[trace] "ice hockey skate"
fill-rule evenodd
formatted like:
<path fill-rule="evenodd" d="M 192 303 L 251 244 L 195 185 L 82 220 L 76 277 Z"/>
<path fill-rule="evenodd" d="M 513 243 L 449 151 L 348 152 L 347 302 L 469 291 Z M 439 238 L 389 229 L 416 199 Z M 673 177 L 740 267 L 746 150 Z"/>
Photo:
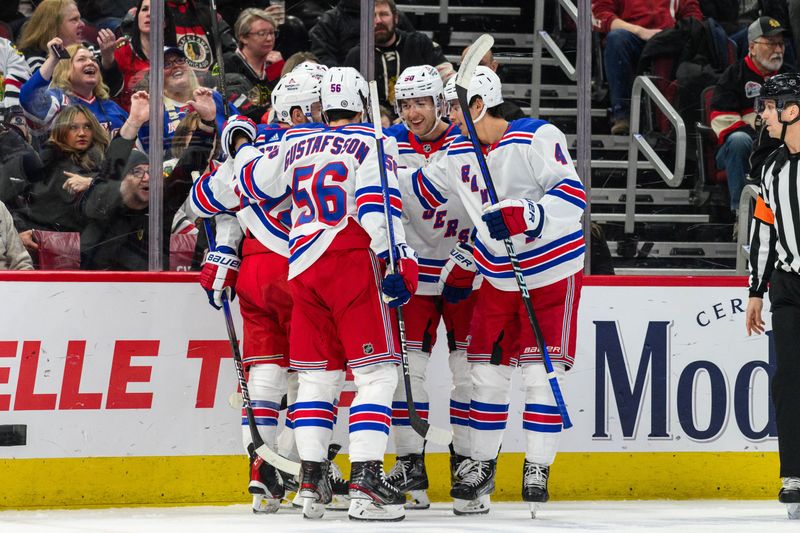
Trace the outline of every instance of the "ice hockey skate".
<path fill-rule="evenodd" d="M 783 485 L 779 492 L 778 498 L 781 503 L 786 504 L 789 519 L 796 520 L 800 520 L 800 477 L 784 477 L 782 480 Z"/>
<path fill-rule="evenodd" d="M 303 507 L 303 517 L 309 519 L 321 519 L 325 512 L 326 505 L 331 502 L 332 496 L 329 476 L 328 472 L 330 464 L 328 461 L 321 462 L 309 461 L 302 461 L 301 465 L 300 484 L 298 495 L 302 499 Z"/>
<path fill-rule="evenodd" d="M 274 513 L 279 509 L 281 500 L 286 492 L 276 469 L 271 465 L 265 462 L 261 457 L 254 453 L 253 445 L 252 444 L 247 448 L 250 452 L 250 480 L 248 492 L 253 495 L 252 509 L 254 513 Z"/>
<path fill-rule="evenodd" d="M 541 505 L 549 500 L 549 494 L 547 485 L 549 474 L 549 466 L 542 465 L 531 462 L 526 459 L 523 466 L 523 474 L 522 497 L 524 501 L 529 503 L 531 518 L 536 518 L 536 514 Z"/>
<path fill-rule="evenodd" d="M 350 494 L 350 505 L 348 513 L 351 520 L 374 521 L 399 521 L 405 518 L 404 506 L 406 496 L 394 486 L 389 483 L 383 470 L 382 461 L 352 462 L 349 490 Z"/>
<path fill-rule="evenodd" d="M 337 444 L 330 444 L 328 457 L 330 462 L 330 466 L 328 471 L 328 475 L 332 493 L 332 501 L 326 506 L 326 510 L 343 511 L 348 510 L 349 506 L 349 483 L 343 476 L 341 469 L 333 461 L 341 446 Z"/>
<path fill-rule="evenodd" d="M 457 482 L 452 488 L 450 493 L 454 500 L 453 507 L 454 514 L 458 515 L 477 514 L 487 514 L 490 509 L 490 496 L 495 487 L 496 460 L 481 461 L 469 459 L 463 462 L 456 472 Z"/>
<path fill-rule="evenodd" d="M 396 487 L 401 492 L 408 495 L 408 499 L 405 504 L 405 509 L 426 509 L 430 508 L 430 501 L 427 495 L 428 481 L 423 454 L 410 454 L 403 456 L 398 456 L 393 467 L 387 476 L 387 481 Z"/>

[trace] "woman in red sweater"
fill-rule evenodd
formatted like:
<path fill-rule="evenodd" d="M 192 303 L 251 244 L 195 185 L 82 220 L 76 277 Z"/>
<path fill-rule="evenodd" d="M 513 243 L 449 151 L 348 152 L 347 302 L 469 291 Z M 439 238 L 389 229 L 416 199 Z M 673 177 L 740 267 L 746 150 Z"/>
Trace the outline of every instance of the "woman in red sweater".
<path fill-rule="evenodd" d="M 116 50 L 114 55 L 116 63 L 123 74 L 124 82 L 124 87 L 118 98 L 118 102 L 125 110 L 129 112 L 131 95 L 137 90 L 137 86 L 143 79 L 149 70 L 150 64 L 149 58 L 150 54 L 150 44 L 149 40 L 150 26 L 150 0 L 139 0 L 135 14 L 135 23 L 126 42 Z"/>

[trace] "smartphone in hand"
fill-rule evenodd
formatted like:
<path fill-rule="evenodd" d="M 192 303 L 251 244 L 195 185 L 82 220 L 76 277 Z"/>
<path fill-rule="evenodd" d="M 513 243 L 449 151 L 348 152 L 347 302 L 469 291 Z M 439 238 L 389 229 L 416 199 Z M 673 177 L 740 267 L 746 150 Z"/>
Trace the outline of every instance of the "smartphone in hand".
<path fill-rule="evenodd" d="M 57 58 L 60 60 L 70 59 L 70 55 L 68 51 L 62 46 L 57 44 L 52 44 L 51 48 Z"/>

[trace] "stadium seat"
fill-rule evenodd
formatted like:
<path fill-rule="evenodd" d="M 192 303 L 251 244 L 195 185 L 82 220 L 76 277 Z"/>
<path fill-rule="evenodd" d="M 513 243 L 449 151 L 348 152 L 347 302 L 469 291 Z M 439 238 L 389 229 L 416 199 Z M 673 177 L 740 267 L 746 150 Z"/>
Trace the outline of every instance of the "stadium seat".
<path fill-rule="evenodd" d="M 192 234 L 174 234 L 170 236 L 170 250 L 169 269 L 172 271 L 187 271 L 191 270 L 192 262 L 193 257 L 197 240 L 197 233 Z"/>
<path fill-rule="evenodd" d="M 5 22 L 0 20 L 0 37 L 13 41 L 14 39 L 14 34 L 13 29 Z"/>
<path fill-rule="evenodd" d="M 33 230 L 33 237 L 39 247 L 35 253 L 31 254 L 37 269 L 42 270 L 80 270 L 80 232 L 59 232 L 39 230 Z"/>

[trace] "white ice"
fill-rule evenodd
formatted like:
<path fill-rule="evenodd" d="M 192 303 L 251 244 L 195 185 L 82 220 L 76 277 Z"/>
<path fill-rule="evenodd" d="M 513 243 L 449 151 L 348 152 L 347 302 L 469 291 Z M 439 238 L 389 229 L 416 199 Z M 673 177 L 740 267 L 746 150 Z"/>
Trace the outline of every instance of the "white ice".
<path fill-rule="evenodd" d="M 170 533 L 188 532 L 197 533 L 294 533 L 308 531 L 322 532 L 393 531 L 414 533 L 451 531 L 464 532 L 498 531 L 504 533 L 539 531 L 592 531 L 713 532 L 736 533 L 771 532 L 800 532 L 800 521 L 788 521 L 785 507 L 775 501 L 731 501 L 705 500 L 699 501 L 550 502 L 539 510 L 536 520 L 531 520 L 527 506 L 520 503 L 494 503 L 489 515 L 468 517 L 455 517 L 448 504 L 434 504 L 430 511 L 408 511 L 404 522 L 382 524 L 351 522 L 344 513 L 328 511 L 322 520 L 314 521 L 304 520 L 298 510 L 282 509 L 274 515 L 253 515 L 246 505 L 80 510 L 12 511 L 0 512 L 0 533 Z"/>

